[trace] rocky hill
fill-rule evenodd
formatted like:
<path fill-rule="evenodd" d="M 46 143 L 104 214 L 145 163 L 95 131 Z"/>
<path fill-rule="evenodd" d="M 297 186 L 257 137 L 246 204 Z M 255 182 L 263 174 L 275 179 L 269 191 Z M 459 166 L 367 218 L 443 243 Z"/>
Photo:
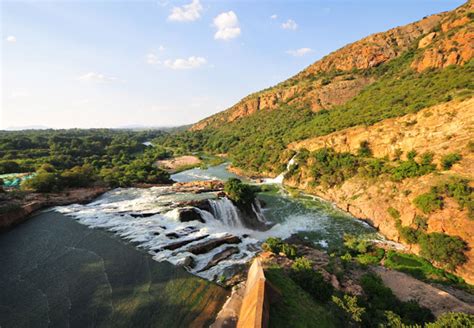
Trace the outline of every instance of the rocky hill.
<path fill-rule="evenodd" d="M 263 110 L 272 110 L 280 107 L 282 103 L 299 106 L 303 105 L 308 106 L 313 111 L 324 109 L 330 109 L 335 106 L 343 104 L 355 96 L 366 86 L 377 80 L 375 76 L 367 74 L 367 70 L 381 65 L 400 56 L 410 49 L 416 49 L 416 55 L 412 60 L 411 65 L 414 70 L 421 72 L 430 68 L 442 68 L 452 65 L 462 65 L 468 62 L 473 56 L 474 47 L 473 2 L 469 2 L 453 11 L 429 16 L 417 22 L 383 32 L 374 34 L 344 47 L 324 57 L 293 77 L 271 88 L 247 96 L 238 103 L 225 111 L 205 119 L 193 125 L 190 130 L 199 130 L 209 127 L 215 127 L 224 122 L 228 123 Z"/>
<path fill-rule="evenodd" d="M 284 184 L 318 195 L 337 204 L 341 208 L 371 223 L 389 238 L 406 244 L 411 251 L 419 253 L 436 265 L 454 270 L 469 282 L 474 284 L 474 101 L 474 1 L 469 2 L 451 11 L 426 17 L 417 22 L 372 35 L 344 47 L 326 56 L 291 78 L 271 88 L 249 95 L 231 108 L 203 120 L 192 126 L 182 141 L 199 145 L 201 150 L 219 153 L 227 153 L 240 173 L 256 176 L 275 176 L 284 170 L 289 159 L 296 154 L 296 163 L 285 176 Z"/>

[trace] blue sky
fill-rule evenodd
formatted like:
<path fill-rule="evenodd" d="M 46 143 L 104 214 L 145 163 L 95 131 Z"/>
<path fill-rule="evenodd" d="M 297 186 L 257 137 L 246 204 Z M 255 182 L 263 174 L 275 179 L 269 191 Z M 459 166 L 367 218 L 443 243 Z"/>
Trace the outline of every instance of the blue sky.
<path fill-rule="evenodd" d="M 411 22 L 431 14 L 455 8 L 464 2 L 456 0 L 407 0 L 253 1 L 160 0 L 152 1 L 1 1 L 1 105 L 0 128 L 39 126 L 58 128 L 82 127 L 173 126 L 192 123 L 230 106 L 249 93 L 271 86 L 293 75 L 326 54 L 367 35 Z"/>

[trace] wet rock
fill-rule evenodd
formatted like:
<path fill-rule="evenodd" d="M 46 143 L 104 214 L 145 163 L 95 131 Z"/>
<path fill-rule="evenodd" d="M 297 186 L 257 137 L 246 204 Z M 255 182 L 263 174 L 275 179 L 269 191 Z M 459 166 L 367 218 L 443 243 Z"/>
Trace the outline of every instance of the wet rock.
<path fill-rule="evenodd" d="M 210 212 L 212 211 L 211 206 L 209 202 L 209 200 L 205 199 L 201 200 L 194 200 L 183 202 L 178 205 L 181 207 L 194 207 Z"/>
<path fill-rule="evenodd" d="M 224 186 L 224 182 L 217 180 L 210 180 L 208 181 L 196 181 L 179 183 L 175 183 L 172 188 L 174 192 L 185 192 L 198 193 L 218 191 L 222 191 Z"/>
<path fill-rule="evenodd" d="M 162 247 L 162 250 L 175 250 L 193 242 L 201 240 L 207 238 L 209 235 L 206 234 L 195 238 L 189 239 L 184 240 L 175 242 Z"/>
<path fill-rule="evenodd" d="M 213 257 L 208 263 L 205 267 L 198 271 L 200 272 L 205 271 L 213 267 L 219 263 L 220 262 L 230 257 L 231 256 L 240 252 L 239 248 L 234 246 L 231 246 L 216 254 Z"/>
<path fill-rule="evenodd" d="M 230 235 L 220 238 L 208 240 L 198 244 L 194 245 L 193 245 L 187 249 L 187 251 L 193 254 L 197 255 L 206 253 L 217 247 L 218 247 L 224 244 L 237 244 L 241 242 L 241 240 L 239 237 L 231 235 Z"/>
<path fill-rule="evenodd" d="M 159 214 L 159 212 L 155 212 L 153 213 L 127 213 L 131 216 L 135 218 L 145 218 L 153 216 L 157 214 Z"/>
<path fill-rule="evenodd" d="M 171 239 L 178 239 L 180 237 L 177 233 L 173 232 L 166 234 L 167 237 Z"/>
<path fill-rule="evenodd" d="M 193 257 L 192 256 L 188 256 L 184 258 L 182 265 L 183 266 L 191 269 L 195 267 L 195 261 Z"/>
<path fill-rule="evenodd" d="M 176 239 L 184 237 L 194 232 L 198 231 L 199 230 L 195 227 L 193 226 L 189 226 L 182 229 L 177 230 L 173 232 L 167 233 L 166 236 L 171 239 Z"/>
<path fill-rule="evenodd" d="M 202 217 L 200 213 L 194 208 L 184 208 L 179 210 L 179 216 L 178 218 L 180 222 L 198 221 L 202 223 L 205 223 L 205 221 Z"/>

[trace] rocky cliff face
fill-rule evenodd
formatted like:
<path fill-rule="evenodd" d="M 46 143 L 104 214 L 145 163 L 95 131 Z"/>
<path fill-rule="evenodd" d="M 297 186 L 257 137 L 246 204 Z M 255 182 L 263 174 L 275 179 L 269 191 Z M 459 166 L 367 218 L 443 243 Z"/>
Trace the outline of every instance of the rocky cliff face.
<path fill-rule="evenodd" d="M 270 110 L 278 108 L 284 104 L 294 106 L 296 110 L 303 107 L 316 111 L 323 109 L 330 109 L 335 106 L 343 104 L 358 94 L 365 86 L 376 81 L 376 77 L 363 72 L 396 58 L 407 51 L 415 49 L 416 55 L 411 65 L 414 70 L 420 72 L 430 68 L 442 68 L 452 65 L 463 65 L 473 56 L 474 48 L 474 27 L 473 20 L 474 2 L 469 2 L 453 11 L 430 16 L 417 22 L 372 35 L 344 47 L 328 55 L 286 81 L 266 90 L 248 96 L 229 109 L 205 119 L 192 126 L 190 130 L 201 130 L 207 127 L 216 127 L 224 123 L 229 123 L 262 110 Z"/>
<path fill-rule="evenodd" d="M 387 211 L 391 207 L 399 211 L 403 226 L 412 226 L 416 215 L 422 214 L 413 204 L 413 200 L 418 196 L 429 191 L 431 187 L 446 181 L 450 176 L 455 175 L 472 180 L 474 176 L 474 152 L 468 147 L 474 133 L 474 98 L 461 102 L 453 102 L 425 109 L 417 113 L 394 119 L 389 119 L 369 127 L 355 127 L 324 136 L 292 144 L 288 147 L 298 151 L 302 149 L 315 150 L 325 147 L 332 148 L 339 152 L 347 152 L 356 153 L 360 146 L 360 141 L 368 141 L 374 156 L 381 158 L 386 156 L 393 158 L 398 149 L 405 154 L 413 149 L 420 153 L 429 151 L 434 153 L 434 162 L 438 163 L 442 156 L 454 152 L 462 154 L 463 159 L 449 170 L 434 173 L 420 177 L 405 179 L 400 182 L 392 181 L 388 178 L 367 179 L 358 177 L 347 180 L 341 185 L 327 189 L 320 186 L 311 186 L 312 179 L 309 170 L 303 169 L 300 176 L 285 180 L 285 184 L 308 191 L 335 203 L 355 216 L 366 220 L 381 231 L 387 238 L 401 242 L 394 218 Z M 467 209 L 460 210 L 458 204 L 447 197 L 444 209 L 436 211 L 428 216 L 428 232 L 442 232 L 454 236 L 459 236 L 468 243 L 469 249 L 466 254 L 469 260 L 456 272 L 469 282 L 474 284 L 474 221 L 468 217 Z M 418 253 L 418 247 L 412 246 L 411 250 Z"/>

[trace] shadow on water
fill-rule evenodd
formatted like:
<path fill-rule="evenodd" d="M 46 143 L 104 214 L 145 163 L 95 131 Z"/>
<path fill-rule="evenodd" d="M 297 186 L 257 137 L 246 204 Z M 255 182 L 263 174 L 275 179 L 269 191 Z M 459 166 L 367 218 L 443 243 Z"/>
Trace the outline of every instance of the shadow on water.
<path fill-rule="evenodd" d="M 200 327 L 209 325 L 224 302 L 228 292 L 215 284 L 191 275 L 184 270 L 165 262 L 156 262 L 146 253 L 99 229 L 90 229 L 56 212 L 42 213 L 11 231 L 0 235 L 0 324 L 2 328 L 17 327 Z"/>

